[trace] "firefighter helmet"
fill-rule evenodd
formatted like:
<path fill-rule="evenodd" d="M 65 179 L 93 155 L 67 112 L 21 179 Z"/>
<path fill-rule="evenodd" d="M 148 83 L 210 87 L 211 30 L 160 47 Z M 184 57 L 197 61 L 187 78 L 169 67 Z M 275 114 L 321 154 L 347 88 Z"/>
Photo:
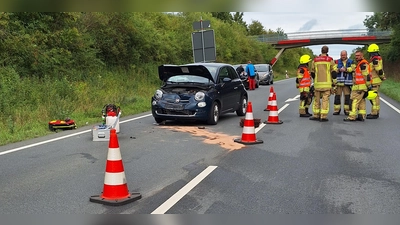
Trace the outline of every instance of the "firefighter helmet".
<path fill-rule="evenodd" d="M 377 96 L 377 91 L 371 90 L 367 92 L 369 93 L 368 94 L 366 98 L 370 100 L 372 100 L 376 98 Z"/>
<path fill-rule="evenodd" d="M 371 53 L 374 52 L 378 52 L 379 50 L 379 46 L 376 44 L 370 44 L 368 47 L 367 52 Z"/>
<path fill-rule="evenodd" d="M 301 63 L 299 64 L 305 64 L 311 61 L 312 60 L 310 56 L 308 55 L 302 55 L 300 58 L 299 62 Z"/>

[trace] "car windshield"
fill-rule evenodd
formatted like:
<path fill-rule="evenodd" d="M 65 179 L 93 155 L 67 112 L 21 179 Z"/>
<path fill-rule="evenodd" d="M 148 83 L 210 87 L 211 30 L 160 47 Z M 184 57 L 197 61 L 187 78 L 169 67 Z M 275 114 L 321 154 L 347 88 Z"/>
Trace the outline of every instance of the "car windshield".
<path fill-rule="evenodd" d="M 168 79 L 167 82 L 176 83 L 202 83 L 206 84 L 209 83 L 209 79 L 208 79 L 204 77 L 193 75 L 175 75 L 177 76 L 173 76 Z"/>
<path fill-rule="evenodd" d="M 256 70 L 260 72 L 268 72 L 268 70 L 267 66 L 263 65 L 255 65 Z"/>
<path fill-rule="evenodd" d="M 216 73 L 217 73 L 217 69 L 218 67 L 206 65 L 204 65 L 208 70 L 213 77 L 215 77 Z"/>

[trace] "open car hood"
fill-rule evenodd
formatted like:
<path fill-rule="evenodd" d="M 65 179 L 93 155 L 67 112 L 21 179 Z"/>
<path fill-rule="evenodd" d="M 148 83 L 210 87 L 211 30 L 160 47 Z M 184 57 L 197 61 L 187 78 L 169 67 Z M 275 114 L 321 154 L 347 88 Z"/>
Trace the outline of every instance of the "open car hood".
<path fill-rule="evenodd" d="M 162 65 L 158 67 L 159 79 L 165 82 L 167 80 L 171 77 L 173 76 L 180 75 L 194 75 L 204 77 L 208 79 L 213 81 L 215 84 L 215 81 L 213 77 L 209 71 L 205 66 L 201 65 Z"/>

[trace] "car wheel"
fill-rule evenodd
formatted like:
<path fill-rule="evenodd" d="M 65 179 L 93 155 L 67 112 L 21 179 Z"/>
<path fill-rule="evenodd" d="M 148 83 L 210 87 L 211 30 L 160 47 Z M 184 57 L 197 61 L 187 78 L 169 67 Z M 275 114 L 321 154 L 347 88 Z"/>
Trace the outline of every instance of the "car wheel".
<path fill-rule="evenodd" d="M 220 107 L 218 103 L 216 102 L 214 102 L 209 113 L 209 117 L 207 121 L 208 124 L 212 125 L 216 125 L 218 123 L 220 114 Z"/>
<path fill-rule="evenodd" d="M 259 80 L 256 80 L 256 84 L 255 87 L 258 88 L 259 88 Z"/>
<path fill-rule="evenodd" d="M 164 120 L 160 118 L 154 118 L 156 122 L 160 124 L 160 123 L 164 122 Z"/>
<path fill-rule="evenodd" d="M 240 102 L 239 107 L 236 111 L 236 114 L 239 116 L 244 116 L 246 114 L 247 108 L 247 98 L 246 96 L 242 96 Z"/>
<path fill-rule="evenodd" d="M 271 80 L 270 84 L 273 84 L 273 80 Z"/>

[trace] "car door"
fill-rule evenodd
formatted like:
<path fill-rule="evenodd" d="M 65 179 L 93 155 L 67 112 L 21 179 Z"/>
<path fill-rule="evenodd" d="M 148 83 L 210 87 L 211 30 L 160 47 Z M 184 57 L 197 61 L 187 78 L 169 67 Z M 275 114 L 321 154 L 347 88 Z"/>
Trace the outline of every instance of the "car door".
<path fill-rule="evenodd" d="M 235 90 L 237 89 L 236 85 L 237 81 L 231 79 L 234 77 L 228 69 L 230 67 L 224 66 L 222 67 L 221 67 L 218 73 L 218 83 L 217 87 L 221 101 L 221 111 L 224 112 L 232 110 L 234 106 L 234 102 L 231 100 L 235 98 Z M 241 82 L 240 79 L 239 82 Z"/>
<path fill-rule="evenodd" d="M 231 101 L 232 101 L 233 108 L 236 109 L 240 101 L 240 100 L 242 93 L 243 88 L 243 84 L 240 78 L 234 69 L 230 67 L 228 67 L 228 72 L 230 76 L 233 88 L 232 94 L 230 100 Z"/>

